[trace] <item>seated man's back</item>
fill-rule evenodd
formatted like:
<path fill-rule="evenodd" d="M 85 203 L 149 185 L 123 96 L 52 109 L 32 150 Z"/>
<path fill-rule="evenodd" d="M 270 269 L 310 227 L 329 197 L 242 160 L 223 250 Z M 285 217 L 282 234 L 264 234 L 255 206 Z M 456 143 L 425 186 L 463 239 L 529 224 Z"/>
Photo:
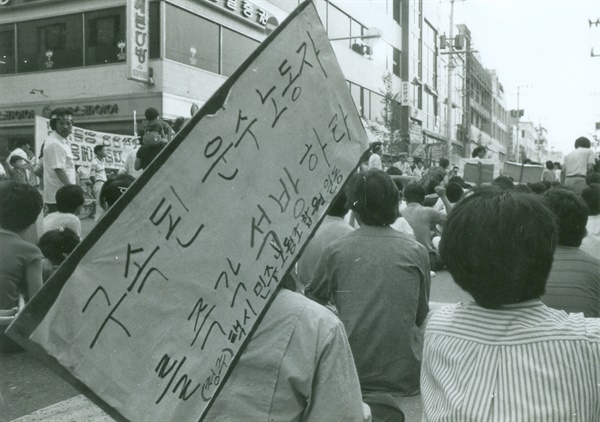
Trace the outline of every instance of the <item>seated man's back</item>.
<path fill-rule="evenodd" d="M 600 317 L 600 259 L 589 255 L 580 249 L 583 239 L 586 235 L 586 225 L 588 221 L 589 209 L 583 199 L 568 189 L 554 188 L 543 193 L 543 199 L 546 205 L 557 217 L 558 227 L 558 246 L 555 252 L 552 267 L 547 281 L 545 294 L 541 298 L 544 303 L 550 307 L 568 312 L 583 312 L 586 317 Z"/>
<path fill-rule="evenodd" d="M 555 217 L 538 196 L 494 187 L 479 189 L 456 205 L 448 216 L 440 246 L 440 252 L 454 281 L 474 298 L 476 303 L 459 303 L 432 312 L 427 319 L 421 379 L 424 421 L 536 421 L 600 420 L 600 319 L 585 319 L 581 314 L 569 314 L 546 306 L 540 300 L 546 286 L 559 233 Z"/>
<path fill-rule="evenodd" d="M 361 227 L 350 234 L 333 242 L 325 251 L 314 272 L 312 281 L 306 290 L 307 296 L 321 303 L 329 301 L 335 304 L 346 329 L 363 391 L 384 391 L 408 397 L 419 392 L 420 355 L 422 344 L 419 328 L 428 312 L 428 302 L 430 287 L 430 273 L 426 249 L 416 241 L 390 227 L 397 217 L 398 190 L 387 174 L 380 171 L 371 170 L 351 181 L 349 199 Z"/>
<path fill-rule="evenodd" d="M 570 315 L 547 307 L 538 300 L 505 306 L 498 310 L 489 310 L 472 303 L 454 305 L 432 312 L 427 322 L 422 391 L 425 403 L 424 420 L 475 421 L 561 421 L 572 420 L 591 421 L 600 419 L 600 398 L 598 387 L 600 380 L 600 320 L 588 319 L 579 314 Z"/>
<path fill-rule="evenodd" d="M 207 415 L 205 420 L 216 421 L 297 421 L 305 420 L 324 421 L 339 420 L 363 421 L 363 409 L 359 383 L 343 326 L 333 313 L 298 294 L 282 288 L 274 300 Z"/>

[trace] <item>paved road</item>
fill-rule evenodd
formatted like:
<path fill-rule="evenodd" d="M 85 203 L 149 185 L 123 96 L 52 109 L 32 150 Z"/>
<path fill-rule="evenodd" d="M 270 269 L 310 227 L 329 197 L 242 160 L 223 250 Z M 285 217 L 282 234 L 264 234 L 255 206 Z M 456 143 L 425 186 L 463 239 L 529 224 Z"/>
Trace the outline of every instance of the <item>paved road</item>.
<path fill-rule="evenodd" d="M 54 421 L 69 421 L 92 420 L 97 421 L 100 413 L 96 411 L 95 407 L 79 396 L 79 392 L 72 387 L 44 365 L 27 353 L 0 354 L 0 393 L 4 401 L 0 400 L 0 422 L 6 422 L 27 415 L 51 405 L 58 404 L 44 413 L 36 413 L 24 419 L 28 421 L 35 421 L 48 420 L 48 413 L 52 413 Z M 431 302 L 453 303 L 459 301 L 469 300 L 469 296 L 458 288 L 447 271 L 440 271 L 432 279 Z M 403 406 L 408 422 L 421 420 L 421 408 L 420 397 L 406 399 Z M 94 224 L 90 218 L 82 221 L 82 235 L 86 236 L 91 230 Z M 70 416 L 65 418 L 65 413 Z"/>

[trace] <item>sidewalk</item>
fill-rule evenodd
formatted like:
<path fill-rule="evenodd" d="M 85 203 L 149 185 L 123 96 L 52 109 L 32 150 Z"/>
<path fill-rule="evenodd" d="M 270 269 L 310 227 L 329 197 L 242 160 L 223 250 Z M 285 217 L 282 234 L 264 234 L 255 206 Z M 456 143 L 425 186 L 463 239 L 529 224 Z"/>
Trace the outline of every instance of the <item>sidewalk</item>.
<path fill-rule="evenodd" d="M 64 401 L 63 401 L 14 420 L 11 422 L 113 422 L 114 420 L 94 404 L 82 395 L 80 395 Z M 405 417 L 406 422 L 421 422 L 421 405 L 420 396 L 416 396 L 403 399 L 401 404 Z"/>

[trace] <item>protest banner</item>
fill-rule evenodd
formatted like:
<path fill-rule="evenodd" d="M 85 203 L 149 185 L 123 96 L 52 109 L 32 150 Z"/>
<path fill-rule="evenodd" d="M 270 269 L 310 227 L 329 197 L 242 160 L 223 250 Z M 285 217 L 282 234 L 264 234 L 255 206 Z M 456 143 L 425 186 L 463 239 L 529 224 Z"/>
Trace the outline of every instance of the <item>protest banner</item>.
<path fill-rule="evenodd" d="M 367 146 L 367 137 L 341 71 L 312 1 L 301 4 L 252 54 L 178 134 L 110 210 L 31 301 L 7 333 L 50 366 L 117 420 L 200 420 L 209 414 L 210 408 L 278 288 L 281 279 L 293 265 L 334 197 L 343 187 Z"/>
<path fill-rule="evenodd" d="M 527 164 L 512 162 L 505 162 L 503 168 L 503 175 L 511 177 L 515 183 L 523 184 L 530 183 L 537 183 L 542 180 L 543 166 L 539 164 Z"/>
<path fill-rule="evenodd" d="M 137 141 L 133 136 L 129 136 L 93 131 L 74 126 L 71 134 L 67 139 L 70 145 L 75 165 L 90 166 L 94 156 L 93 150 L 96 145 L 104 145 L 106 154 L 105 163 L 106 169 L 113 169 L 117 170 L 122 169 L 128 152 L 135 148 Z M 36 157 L 39 157 L 43 143 L 52 131 L 50 127 L 49 119 L 39 116 L 35 116 L 35 139 Z"/>

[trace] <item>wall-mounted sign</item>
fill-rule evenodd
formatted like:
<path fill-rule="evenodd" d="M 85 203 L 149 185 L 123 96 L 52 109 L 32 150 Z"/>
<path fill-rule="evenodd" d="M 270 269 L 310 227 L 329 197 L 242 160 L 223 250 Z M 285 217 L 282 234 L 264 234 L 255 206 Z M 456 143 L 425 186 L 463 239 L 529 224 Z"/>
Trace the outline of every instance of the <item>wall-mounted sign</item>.
<path fill-rule="evenodd" d="M 127 6 L 126 10 L 127 20 L 127 78 L 144 82 L 150 82 L 149 63 L 149 0 L 127 0 Z"/>
<path fill-rule="evenodd" d="M 33 119 L 36 114 L 34 109 L 30 109 L 28 110 L 0 110 L 0 121 L 26 120 Z"/>
<path fill-rule="evenodd" d="M 119 113 L 119 105 L 115 103 L 111 104 L 87 104 L 72 106 L 65 106 L 70 112 L 71 110 L 72 115 L 77 117 L 82 116 L 107 115 L 114 115 Z M 0 121 L 10 121 L 33 120 L 38 113 L 33 109 L 9 109 L 7 110 L 0 110 Z M 48 117 L 54 107 L 47 104 L 42 110 L 41 115 Z"/>
<path fill-rule="evenodd" d="M 268 19 L 271 15 L 263 9 L 246 0 L 203 0 L 207 3 L 219 6 L 222 9 L 230 13 L 243 18 L 254 24 L 258 25 L 266 28 Z"/>

